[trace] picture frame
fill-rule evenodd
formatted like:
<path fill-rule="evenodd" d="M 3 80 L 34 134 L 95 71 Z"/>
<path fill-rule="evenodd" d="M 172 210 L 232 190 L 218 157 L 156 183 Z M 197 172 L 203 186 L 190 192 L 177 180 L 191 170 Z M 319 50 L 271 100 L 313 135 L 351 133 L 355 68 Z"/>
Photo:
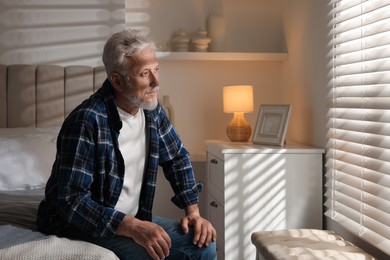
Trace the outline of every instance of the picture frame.
<path fill-rule="evenodd" d="M 286 133 L 287 131 L 290 116 L 292 109 L 292 104 L 263 104 L 260 108 L 256 125 L 255 130 L 253 134 L 252 142 L 256 144 L 260 144 L 280 146 L 284 146 Z"/>

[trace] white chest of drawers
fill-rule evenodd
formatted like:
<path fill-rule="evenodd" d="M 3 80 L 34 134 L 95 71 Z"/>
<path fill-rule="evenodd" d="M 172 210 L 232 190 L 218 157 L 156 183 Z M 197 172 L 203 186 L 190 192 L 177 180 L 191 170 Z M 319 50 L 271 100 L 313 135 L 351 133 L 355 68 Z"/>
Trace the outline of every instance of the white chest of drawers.
<path fill-rule="evenodd" d="M 248 143 L 235 143 L 215 141 L 207 141 L 207 196 L 208 208 L 207 212 L 208 218 L 213 224 L 217 230 L 218 235 L 217 244 L 219 260 L 255 260 L 255 248 L 250 239 L 252 233 L 261 230 L 272 230 L 290 228 L 322 228 L 322 158 L 324 150 L 316 148 L 297 145 L 281 147 L 255 145 Z"/>

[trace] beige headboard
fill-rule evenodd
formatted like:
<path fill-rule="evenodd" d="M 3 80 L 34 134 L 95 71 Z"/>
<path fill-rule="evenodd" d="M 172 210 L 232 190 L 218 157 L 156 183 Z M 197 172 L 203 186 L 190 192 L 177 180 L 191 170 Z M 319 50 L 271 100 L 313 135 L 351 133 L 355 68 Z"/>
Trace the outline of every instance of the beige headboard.
<path fill-rule="evenodd" d="M 106 77 L 104 67 L 76 66 L 40 65 L 0 65 L 0 128 L 23 127 L 40 127 L 57 126 L 61 125 L 65 117 L 83 100 L 88 97 L 101 86 Z"/>

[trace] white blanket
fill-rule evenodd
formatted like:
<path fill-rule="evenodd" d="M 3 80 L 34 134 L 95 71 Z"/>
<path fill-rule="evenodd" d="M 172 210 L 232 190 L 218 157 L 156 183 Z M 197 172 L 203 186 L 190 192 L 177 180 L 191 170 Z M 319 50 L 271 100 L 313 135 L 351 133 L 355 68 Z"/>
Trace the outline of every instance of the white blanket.
<path fill-rule="evenodd" d="M 50 259 L 63 260 L 119 260 L 119 258 L 111 251 L 102 247 L 82 241 L 76 241 L 65 238 L 61 238 L 54 236 L 48 236 L 47 238 L 33 241 L 13 246 L 0 250 L 0 259 L 5 260 L 45 260 L 43 259 L 52 260 Z"/>

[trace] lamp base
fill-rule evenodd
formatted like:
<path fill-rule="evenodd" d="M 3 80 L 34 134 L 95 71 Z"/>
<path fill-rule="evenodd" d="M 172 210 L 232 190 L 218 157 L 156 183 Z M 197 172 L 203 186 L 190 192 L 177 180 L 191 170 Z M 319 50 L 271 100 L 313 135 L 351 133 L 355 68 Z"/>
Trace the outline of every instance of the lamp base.
<path fill-rule="evenodd" d="M 229 124 L 226 129 L 226 131 L 227 135 L 232 142 L 247 142 L 251 136 L 251 128 L 247 121 L 245 120 L 243 112 L 235 112 L 234 115 L 233 119 Z"/>

